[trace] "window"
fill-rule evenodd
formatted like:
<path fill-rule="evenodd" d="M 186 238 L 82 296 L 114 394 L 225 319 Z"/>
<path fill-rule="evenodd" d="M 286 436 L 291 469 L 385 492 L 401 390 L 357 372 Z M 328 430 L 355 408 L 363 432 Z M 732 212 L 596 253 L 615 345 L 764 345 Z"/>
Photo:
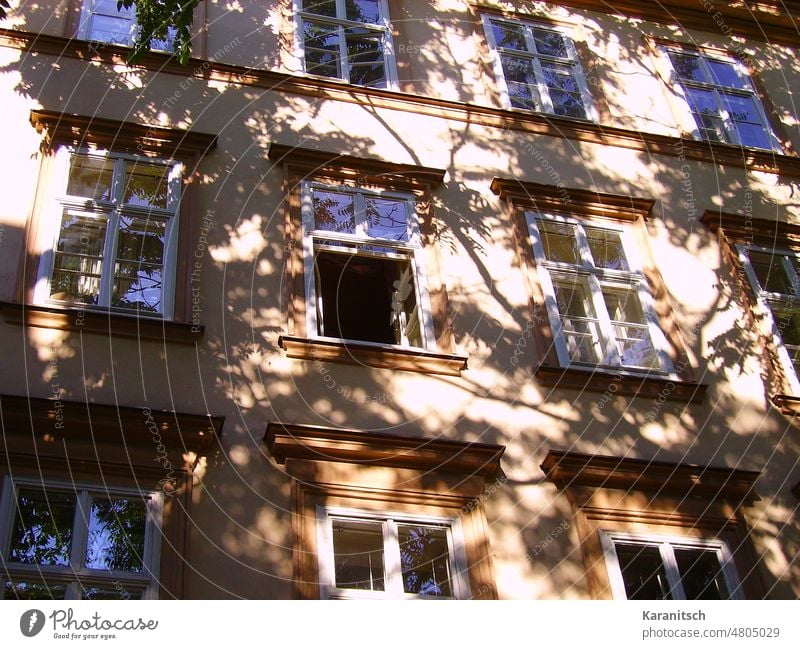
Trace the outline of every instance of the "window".
<path fill-rule="evenodd" d="M 766 149 L 780 149 L 777 141 L 769 126 L 762 105 L 743 65 L 735 59 L 721 56 L 714 56 L 694 51 L 666 48 L 665 52 L 672 69 L 673 82 L 676 93 L 686 104 L 691 112 L 696 128 L 693 134 L 696 139 Z"/>
<path fill-rule="evenodd" d="M 564 367 L 612 367 L 641 372 L 669 373 L 673 369 L 669 356 L 665 351 L 666 341 L 658 325 L 645 279 L 627 228 L 574 219 L 559 215 L 525 212 L 559 362 Z"/>
<path fill-rule="evenodd" d="M 118 8 L 118 0 L 85 0 L 82 7 L 78 37 L 87 40 L 129 46 L 133 44 L 137 31 L 134 6 L 128 8 L 122 7 Z M 151 49 L 172 52 L 174 48 L 174 28 L 169 27 L 167 39 L 151 41 Z"/>
<path fill-rule="evenodd" d="M 380 88 L 387 88 L 395 86 L 395 77 L 390 25 L 386 0 L 295 0 L 295 11 L 297 18 L 297 37 L 299 56 L 307 73 L 343 80 L 358 85 Z"/>
<path fill-rule="evenodd" d="M 413 196 L 398 193 L 372 191 L 304 182 L 302 199 L 307 328 L 311 335 L 350 340 L 422 348 L 435 346 L 426 280 L 420 257 L 420 238 Z"/>
<path fill-rule="evenodd" d="M 774 336 L 781 364 L 794 394 L 800 394 L 800 313 L 800 297 L 797 292 L 800 287 L 800 258 L 796 253 L 786 250 L 776 250 L 765 247 L 738 245 L 740 260 L 744 267 L 749 280 L 769 320 L 768 324 Z"/>
<path fill-rule="evenodd" d="M 457 599 L 469 597 L 468 580 L 461 575 L 466 572 L 462 533 L 457 520 L 432 517 L 413 517 L 391 514 L 379 517 L 373 512 L 361 512 L 357 510 L 329 509 L 320 507 L 318 513 L 318 540 L 322 596 L 333 598 L 436 598 Z"/>
<path fill-rule="evenodd" d="M 544 25 L 505 20 L 483 15 L 483 21 L 489 46 L 493 54 L 495 73 L 501 95 L 507 106 L 573 118 L 597 120 L 596 116 L 572 40 L 562 29 Z"/>
<path fill-rule="evenodd" d="M 46 250 L 42 255 L 34 298 L 38 304 L 83 305 L 146 316 L 172 318 L 173 307 L 182 165 L 176 162 L 101 151 L 78 150 L 61 147 L 55 157 L 55 168 L 45 227 Z"/>
<path fill-rule="evenodd" d="M 43 488 L 42 483 L 6 478 L 2 505 L 3 537 L 3 599 L 137 599 L 157 597 L 158 531 L 161 505 L 159 495 L 129 491 L 109 492 L 104 489 L 83 486 L 51 484 Z"/>
<path fill-rule="evenodd" d="M 619 533 L 600 532 L 612 588 L 615 599 L 644 600 L 677 600 L 694 599 L 717 600 L 739 598 L 739 584 L 732 558 L 726 544 L 717 540 L 705 540 L 676 537 L 653 537 Z"/>

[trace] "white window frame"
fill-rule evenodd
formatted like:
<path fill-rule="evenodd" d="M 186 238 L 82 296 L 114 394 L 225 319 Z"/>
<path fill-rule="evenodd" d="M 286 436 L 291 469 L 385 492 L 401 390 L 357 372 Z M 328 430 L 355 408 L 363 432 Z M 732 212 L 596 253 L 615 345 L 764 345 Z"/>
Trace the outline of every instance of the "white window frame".
<path fill-rule="evenodd" d="M 181 187 L 183 164 L 177 161 L 131 155 L 104 150 L 61 146 L 51 161 L 50 184 L 44 192 L 41 235 L 42 251 L 34 293 L 34 300 L 37 304 L 66 307 L 75 307 L 85 310 L 98 310 L 140 317 L 172 319 L 174 310 Z M 118 308 L 110 305 L 116 256 L 119 218 L 121 214 L 140 216 L 156 215 L 166 221 L 162 279 L 161 314 Z M 98 305 L 77 301 L 63 301 L 50 298 L 50 288 L 63 215 L 66 210 L 89 215 L 103 213 L 108 215 L 107 233 L 103 251 L 103 267 Z M 146 208 L 121 203 L 124 189 L 123 169 L 126 162 L 138 162 L 163 165 L 169 169 L 166 209 L 154 207 Z M 114 161 L 114 175 L 112 181 L 112 201 L 100 201 L 66 194 L 72 156 L 82 154 L 108 158 Z"/>
<path fill-rule="evenodd" d="M 35 582 L 43 582 L 49 587 L 60 584 L 66 585 L 65 599 L 81 599 L 82 586 L 97 586 L 115 590 L 126 587 L 142 593 L 142 599 L 159 599 L 160 543 L 163 508 L 163 498 L 159 492 L 145 492 L 131 488 L 101 486 L 89 483 L 78 483 L 6 476 L 0 500 L 0 549 L 2 553 L 2 579 L 29 580 Z M 75 516 L 72 527 L 72 543 L 69 566 L 52 566 L 11 562 L 7 559 L 17 507 L 17 490 L 25 488 L 39 490 L 45 493 L 66 493 L 76 496 Z M 141 573 L 89 569 L 84 566 L 90 507 L 91 497 L 107 498 L 126 497 L 147 499 L 145 539 Z M 4 588 L 0 588 L 0 600 L 4 595 Z"/>
<path fill-rule="evenodd" d="M 382 33 L 383 42 L 384 70 L 386 81 L 386 87 L 381 89 L 397 90 L 399 86 L 389 10 L 388 0 L 380 0 L 381 21 L 377 23 L 364 23 L 346 19 L 346 0 L 336 0 L 336 18 L 302 11 L 303 0 L 293 0 L 293 12 L 295 16 L 295 57 L 299 63 L 299 69 L 309 76 L 325 79 L 338 79 L 307 71 L 304 42 L 304 20 L 327 23 L 338 28 L 339 44 L 339 55 L 341 63 L 341 77 L 337 78 L 342 82 L 350 83 L 350 67 L 347 53 L 344 29 L 348 27 L 359 27 Z"/>
<path fill-rule="evenodd" d="M 127 15 L 117 11 L 112 14 L 106 14 L 95 10 L 95 4 L 96 0 L 83 0 L 81 8 L 80 20 L 77 35 L 78 39 L 102 42 L 107 42 L 113 44 L 128 46 L 132 46 L 137 35 L 138 31 L 138 24 L 136 20 L 136 5 L 132 6 Z M 112 41 L 102 41 L 92 37 L 92 22 L 95 15 L 109 15 L 114 18 L 129 20 L 129 27 L 125 42 L 119 43 Z M 170 53 L 174 51 L 173 48 L 166 48 L 154 47 L 151 49 Z M 157 45 L 163 43 L 168 43 L 168 41 L 153 41 Z"/>
<path fill-rule="evenodd" d="M 628 543 L 634 545 L 655 547 L 659 549 L 673 600 L 686 600 L 674 552 L 675 549 L 711 550 L 716 552 L 729 595 L 729 599 L 745 599 L 731 551 L 725 542 L 716 538 L 697 538 L 682 536 L 664 535 L 600 530 L 599 533 L 612 593 L 615 600 L 628 600 L 621 569 L 616 550 L 616 542 Z"/>
<path fill-rule="evenodd" d="M 321 599 L 470 599 L 468 566 L 463 530 L 459 518 L 400 513 L 387 510 L 367 510 L 319 505 L 317 509 L 317 541 L 320 591 Z M 402 582 L 401 563 L 396 523 L 412 525 L 428 525 L 442 528 L 447 531 L 448 546 L 453 597 L 435 597 L 405 593 Z M 342 519 L 383 524 L 384 548 L 385 592 L 337 588 L 335 578 L 335 563 L 333 539 L 333 519 Z"/>
<path fill-rule="evenodd" d="M 367 254 L 377 258 L 407 260 L 414 272 L 414 285 L 423 350 L 436 351 L 431 305 L 423 259 L 423 252 L 414 197 L 408 194 L 388 191 L 366 190 L 349 186 L 332 185 L 311 181 L 303 181 L 301 185 L 301 210 L 303 231 L 304 278 L 306 302 L 306 326 L 309 337 L 323 340 L 342 341 L 385 348 L 408 349 L 417 348 L 406 344 L 379 343 L 330 337 L 319 334 L 320 328 L 317 312 L 322 310 L 321 297 L 317 289 L 315 259 L 317 250 L 351 254 L 366 254 L 361 251 L 361 246 L 372 245 L 394 249 L 396 253 L 383 252 Z M 407 218 L 407 243 L 367 236 L 364 201 L 367 196 L 405 201 Z M 354 196 L 354 213 L 356 234 L 338 233 L 328 230 L 316 230 L 313 207 L 313 193 L 314 189 L 348 194 Z M 316 241 L 337 241 L 351 246 L 326 246 Z"/>
<path fill-rule="evenodd" d="M 782 153 L 782 146 L 771 126 L 758 93 L 755 88 L 748 72 L 741 61 L 731 56 L 726 56 L 721 53 L 712 55 L 694 49 L 663 45 L 659 47 L 669 72 L 670 84 L 683 109 L 693 125 L 692 135 L 696 140 L 716 142 L 704 137 L 694 117 L 684 84 L 711 92 L 723 123 L 723 127 L 729 141 L 723 143 L 762 150 L 771 150 Z M 723 90 L 727 94 L 751 98 L 765 135 L 771 146 L 767 149 L 742 144 L 734 122 L 731 118 L 720 95 Z M 709 80 L 714 78 L 708 64 L 709 60 L 731 65 L 746 88 L 731 88 L 717 84 L 681 79 L 673 65 L 670 53 L 699 57 L 701 66 Z"/>
<path fill-rule="evenodd" d="M 781 365 L 790 387 L 791 392 L 796 395 L 800 395 L 800 380 L 788 350 L 783 343 L 782 337 L 778 321 L 773 311 L 773 306 L 779 309 L 794 310 L 800 313 L 800 276 L 787 258 L 794 258 L 800 267 L 800 255 L 789 250 L 752 245 L 738 244 L 736 246 L 739 258 L 765 317 L 767 325 L 771 331 Z M 772 255 L 774 259 L 779 255 L 781 265 L 792 283 L 794 294 L 789 294 L 770 292 L 762 288 L 749 258 L 748 251 L 754 251 Z"/>
<path fill-rule="evenodd" d="M 533 65 L 536 80 L 537 100 L 541 107 L 539 112 L 556 115 L 541 66 L 543 60 L 570 67 L 579 89 L 585 114 L 585 121 L 597 122 L 599 118 L 570 32 L 567 28 L 550 24 L 527 21 L 513 21 L 482 13 L 481 17 L 492 60 L 492 65 L 500 96 L 505 108 L 513 110 L 530 110 L 513 106 L 503 70 L 501 55 L 507 51 L 497 46 L 491 22 L 504 23 L 514 26 L 521 26 L 525 28 L 525 36 L 528 52 L 509 50 L 508 54 L 513 57 L 529 59 Z M 563 37 L 569 56 L 565 58 L 535 53 L 536 51 L 531 28 L 554 32 Z M 582 118 L 570 116 L 558 116 L 563 118 L 581 120 Z"/>
<path fill-rule="evenodd" d="M 525 216 L 536 262 L 559 363 L 564 367 L 594 371 L 599 368 L 607 368 L 619 373 L 635 375 L 650 374 L 664 375 L 677 379 L 668 350 L 668 343 L 660 327 L 648 284 L 643 272 L 640 258 L 629 227 L 586 219 L 581 220 L 557 214 L 525 211 Z M 571 360 L 556 298 L 552 273 L 564 277 L 588 277 L 592 303 L 599 325 L 602 340 L 595 341 L 601 345 L 605 361 L 598 364 L 576 363 Z M 660 363 L 660 369 L 623 366 L 617 350 L 612 323 L 604 302 L 601 289 L 604 284 L 613 288 L 615 284 L 622 290 L 635 289 L 647 324 L 647 329 Z M 581 266 L 549 261 L 546 258 L 537 221 L 546 221 L 575 227 L 581 261 Z M 615 233 L 619 235 L 629 267 L 629 271 L 618 271 L 594 266 L 583 226 Z"/>

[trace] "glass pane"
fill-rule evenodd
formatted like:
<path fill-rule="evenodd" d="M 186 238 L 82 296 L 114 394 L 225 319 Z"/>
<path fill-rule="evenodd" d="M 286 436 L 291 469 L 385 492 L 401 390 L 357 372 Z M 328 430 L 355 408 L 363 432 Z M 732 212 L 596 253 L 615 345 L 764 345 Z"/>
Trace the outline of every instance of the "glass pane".
<path fill-rule="evenodd" d="M 589 246 L 595 266 L 599 268 L 624 271 L 630 270 L 626 257 L 620 234 L 616 232 L 595 228 L 587 227 L 585 230 Z"/>
<path fill-rule="evenodd" d="M 515 107 L 537 111 L 541 110 L 536 87 L 537 82 L 532 62 L 528 59 L 519 58 L 506 55 L 501 55 L 501 61 L 511 104 Z"/>
<path fill-rule="evenodd" d="M 520 26 L 502 22 L 491 21 L 493 33 L 497 47 L 502 48 L 514 49 L 522 51 L 527 51 L 527 47 L 525 39 L 524 29 Z"/>
<path fill-rule="evenodd" d="M 338 588 L 346 588 L 377 591 L 384 591 L 383 539 L 382 524 L 378 522 L 362 522 L 338 520 L 333 519 L 333 532 L 335 583 Z"/>
<path fill-rule="evenodd" d="M 664 565 L 663 564 L 658 547 L 640 545 L 624 544 L 617 543 L 615 547 L 621 570 L 627 598 L 631 600 L 661 600 L 672 599 Z"/>
<path fill-rule="evenodd" d="M 554 285 L 557 305 L 561 320 L 561 325 L 569 355 L 571 361 L 593 364 L 599 363 L 601 358 L 599 326 L 589 299 L 588 288 L 576 285 L 570 282 L 555 280 Z"/>
<path fill-rule="evenodd" d="M 126 175 L 124 195 L 124 202 L 130 205 L 145 207 L 167 208 L 168 190 L 168 178 L 169 168 L 164 165 L 136 162 L 127 162 L 126 167 Z"/>
<path fill-rule="evenodd" d="M 131 590 L 122 585 L 117 582 L 114 587 L 108 586 L 88 586 L 84 587 L 81 595 L 81 599 L 86 600 L 142 600 L 143 591 L 137 589 Z"/>
<path fill-rule="evenodd" d="M 392 287 L 392 321 L 395 331 L 395 341 L 400 344 L 422 347 L 419 310 L 417 303 L 412 269 L 410 264 L 406 264 L 406 268 L 400 272 L 399 277 L 393 280 Z M 393 267 L 400 271 L 399 264 Z"/>
<path fill-rule="evenodd" d="M 346 9 L 346 18 L 355 21 L 369 23 L 379 23 L 381 19 L 380 6 L 380 0 L 349 0 L 345 3 Z"/>
<path fill-rule="evenodd" d="M 706 74 L 702 67 L 699 57 L 692 55 L 670 52 L 669 55 L 675 70 L 679 78 L 686 80 L 704 82 L 710 82 Z"/>
<path fill-rule="evenodd" d="M 22 581 L 5 581 L 4 588 L 4 600 L 44 600 L 48 599 L 55 600 L 65 600 L 66 584 L 54 584 L 49 586 L 43 583 L 28 582 Z"/>
<path fill-rule="evenodd" d="M 742 146 L 768 149 L 772 147 L 770 137 L 764 127 L 760 124 L 756 124 L 737 122 L 734 125 L 737 135 Z"/>
<path fill-rule="evenodd" d="M 722 97 L 729 115 L 735 121 L 761 124 L 761 119 L 754 105 L 752 98 L 722 93 Z"/>
<path fill-rule="evenodd" d="M 371 197 L 366 197 L 365 202 L 369 236 L 379 238 L 389 239 L 395 241 L 408 241 L 407 215 L 406 210 L 407 206 L 406 201 Z"/>
<path fill-rule="evenodd" d="M 716 85 L 733 88 L 745 89 L 749 89 L 748 84 L 738 73 L 735 65 L 731 63 L 713 60 L 706 60 L 711 70 L 713 81 Z"/>
<path fill-rule="evenodd" d="M 177 28 L 170 26 L 167 29 L 167 34 L 165 39 L 151 39 L 150 44 L 152 49 L 156 51 L 173 52 L 175 48 L 174 45 L 177 34 Z"/>
<path fill-rule="evenodd" d="M 696 123 L 702 138 L 710 141 L 729 142 L 729 137 L 725 131 L 719 108 L 712 92 L 693 88 L 686 88 L 686 94 Z"/>
<path fill-rule="evenodd" d="M 92 498 L 85 560 L 86 568 L 130 572 L 141 572 L 143 568 L 143 561 L 146 521 L 146 505 L 143 501 L 124 498 Z"/>
<path fill-rule="evenodd" d="M 352 65 L 350 69 L 350 83 L 367 87 L 385 88 L 387 85 L 384 62 L 377 63 L 364 65 L 365 64 Z"/>
<path fill-rule="evenodd" d="M 580 264 L 580 255 L 574 226 L 539 220 L 537 223 L 546 260 L 571 264 Z"/>
<path fill-rule="evenodd" d="M 355 234 L 354 203 L 354 195 L 315 189 L 313 193 L 313 202 L 314 224 L 315 229 L 331 231 L 340 233 Z"/>
<path fill-rule="evenodd" d="M 398 525 L 398 535 L 399 539 L 404 592 L 432 596 L 449 597 L 453 596 L 450 569 L 450 559 L 447 540 L 447 532 L 444 528 L 404 525 Z"/>
<path fill-rule="evenodd" d="M 70 494 L 54 492 L 47 493 L 38 489 L 19 489 L 17 500 L 17 510 L 12 531 L 8 561 L 30 564 L 58 566 L 69 566 L 76 498 Z"/>
<path fill-rule="evenodd" d="M 70 167 L 67 189 L 67 195 L 86 197 L 96 200 L 111 201 L 111 196 L 114 161 L 104 157 L 91 156 L 79 154 L 72 156 Z"/>
<path fill-rule="evenodd" d="M 604 288 L 603 293 L 604 300 L 613 326 L 616 342 L 622 365 L 632 367 L 641 367 L 653 369 L 659 367 L 659 359 L 651 339 L 644 314 L 636 291 L 632 289 L 627 291 L 618 289 L 611 290 Z"/>
<path fill-rule="evenodd" d="M 163 277 L 163 267 L 159 265 L 151 265 L 138 262 L 129 263 L 116 263 L 115 268 L 115 274 L 112 291 L 111 306 L 116 307 L 151 313 L 162 313 Z"/>
<path fill-rule="evenodd" d="M 569 55 L 564 37 L 555 31 L 533 28 L 533 32 L 536 50 L 539 54 L 567 58 Z"/>
<path fill-rule="evenodd" d="M 783 262 L 785 256 L 778 253 L 773 254 L 759 251 L 749 250 L 748 254 L 753 270 L 762 289 L 769 292 L 795 296 L 797 291 L 793 285 L 793 278 L 788 275 Z"/>
<path fill-rule="evenodd" d="M 100 282 L 107 225 L 107 216 L 103 214 L 80 213 L 65 211 L 57 244 L 50 290 L 50 297 L 54 299 L 80 302 L 95 304 L 99 303 Z"/>
<path fill-rule="evenodd" d="M 546 63 L 542 63 L 542 69 L 548 89 L 555 114 L 582 119 L 586 117 L 582 99 L 578 85 L 570 66 Z"/>
<path fill-rule="evenodd" d="M 305 50 L 306 68 L 307 72 L 330 77 L 341 78 L 338 27 L 308 21 L 304 21 L 304 28 Z"/>
<path fill-rule="evenodd" d="M 166 232 L 166 222 L 162 219 L 142 218 L 123 215 L 120 218 L 120 230 L 118 235 L 117 258 L 112 305 L 154 312 L 160 312 L 163 284 L 163 257 Z"/>
<path fill-rule="evenodd" d="M 303 11 L 329 17 L 336 17 L 336 0 L 303 0 L 302 5 Z"/>
<path fill-rule="evenodd" d="M 800 346 L 800 312 L 794 311 L 774 309 L 774 318 L 783 342 L 785 345 L 795 347 Z"/>
<path fill-rule="evenodd" d="M 130 18 L 115 16 L 107 16 L 96 14 L 92 16 L 90 28 L 88 36 L 89 40 L 97 41 L 101 42 L 126 45 L 130 43 L 132 24 Z"/>
<path fill-rule="evenodd" d="M 675 549 L 675 555 L 681 577 L 681 581 L 687 599 L 719 600 L 728 598 L 728 593 L 721 567 L 716 551 L 697 549 Z"/>

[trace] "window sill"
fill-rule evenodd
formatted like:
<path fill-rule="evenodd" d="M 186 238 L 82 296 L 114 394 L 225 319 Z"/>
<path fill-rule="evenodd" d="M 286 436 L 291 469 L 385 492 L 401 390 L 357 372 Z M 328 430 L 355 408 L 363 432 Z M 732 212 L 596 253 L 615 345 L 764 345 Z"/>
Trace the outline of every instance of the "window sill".
<path fill-rule="evenodd" d="M 359 364 L 377 368 L 411 371 L 429 374 L 440 374 L 460 377 L 461 371 L 467 369 L 467 356 L 442 354 L 418 349 L 403 349 L 367 343 L 347 341 L 313 339 L 284 335 L 279 338 L 279 346 L 286 351 L 289 358 Z"/>
<path fill-rule="evenodd" d="M 541 385 L 552 387 L 585 390 L 623 395 L 653 398 L 696 404 L 702 402 L 705 396 L 707 385 L 664 377 L 657 377 L 650 375 L 628 375 L 605 369 L 597 369 L 593 371 L 587 371 L 570 368 L 559 368 L 541 365 L 534 373 Z"/>
<path fill-rule="evenodd" d="M 205 326 L 178 322 L 127 315 L 105 311 L 83 310 L 75 308 L 58 308 L 29 305 L 13 302 L 0 302 L 0 313 L 7 323 L 24 326 L 110 335 L 188 344 L 193 344 L 203 336 Z"/>

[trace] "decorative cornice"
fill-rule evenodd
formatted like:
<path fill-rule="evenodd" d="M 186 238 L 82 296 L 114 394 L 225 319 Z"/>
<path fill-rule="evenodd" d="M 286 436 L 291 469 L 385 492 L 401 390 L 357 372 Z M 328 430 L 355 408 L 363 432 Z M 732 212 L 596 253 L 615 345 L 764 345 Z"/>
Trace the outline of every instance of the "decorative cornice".
<path fill-rule="evenodd" d="M 204 335 L 204 326 L 187 323 L 119 314 L 109 311 L 100 312 L 88 309 L 83 310 L 75 308 L 55 308 L 11 302 L 0 302 L 0 314 L 7 323 L 24 326 L 99 334 L 174 343 L 194 344 Z"/>
<path fill-rule="evenodd" d="M 548 479 L 561 488 L 567 488 L 584 486 L 639 491 L 664 495 L 698 496 L 713 499 L 718 498 L 738 502 L 754 497 L 753 487 L 761 472 L 724 468 L 596 455 L 550 450 L 541 466 Z"/>
<path fill-rule="evenodd" d="M 373 465 L 377 466 L 415 469 L 426 473 L 432 471 L 444 471 L 471 476 L 493 477 L 500 472 L 500 460 L 505 450 L 501 445 L 394 435 L 353 430 L 270 422 L 267 427 L 264 440 L 271 454 L 281 464 L 294 459 Z"/>
<path fill-rule="evenodd" d="M 800 415 L 800 397 L 793 396 L 785 394 L 776 394 L 771 397 L 772 403 L 780 410 L 783 415 L 792 416 Z"/>
<path fill-rule="evenodd" d="M 54 439 L 67 438 L 93 444 L 97 442 L 117 443 L 126 446 L 141 446 L 154 449 L 158 443 L 171 450 L 201 451 L 207 449 L 221 433 L 225 417 L 182 413 L 136 407 L 79 402 L 60 399 L 49 399 L 8 395 L 0 395 L 4 436 L 15 434 Z"/>
<path fill-rule="evenodd" d="M 529 207 L 538 210 L 577 213 L 588 216 L 604 217 L 617 220 L 634 221 L 640 218 L 647 219 L 655 203 L 652 199 L 639 198 L 632 196 L 623 196 L 584 190 L 496 177 L 491 184 L 490 189 L 504 200 L 510 199 L 516 206 Z"/>
<path fill-rule="evenodd" d="M 562 389 L 574 389 L 583 391 L 604 392 L 609 391 L 616 395 L 622 395 L 682 402 L 692 404 L 701 403 L 705 397 L 707 386 L 699 383 L 650 375 L 626 375 L 610 371 L 596 371 L 592 372 L 571 368 L 562 368 L 543 365 L 535 369 L 535 376 L 541 385 Z"/>
<path fill-rule="evenodd" d="M 376 185 L 419 190 L 439 185 L 444 181 L 445 170 L 415 165 L 393 163 L 381 160 L 365 158 L 306 148 L 289 146 L 273 142 L 269 146 L 268 156 L 274 163 L 286 165 L 293 171 L 305 177 L 328 176 L 349 179 L 360 185 Z"/>
<path fill-rule="evenodd" d="M 704 162 L 716 166 L 729 166 L 800 178 L 800 158 L 768 151 L 743 148 L 725 144 L 691 140 L 518 110 L 509 110 L 387 90 L 355 86 L 340 82 L 195 59 L 183 67 L 168 55 L 152 53 L 139 60 L 137 67 L 177 76 L 265 89 L 288 94 L 309 96 L 320 99 L 360 104 L 368 103 L 370 107 L 412 112 L 438 118 L 495 128 L 640 151 L 649 156 L 660 155 Z M 66 38 L 5 29 L 0 29 L 0 45 L 54 56 L 126 66 L 129 49 L 119 46 L 95 44 Z"/>
<path fill-rule="evenodd" d="M 459 376 L 462 371 L 467 369 L 467 357 L 462 355 L 437 353 L 418 349 L 399 349 L 394 347 L 348 341 L 324 340 L 284 335 L 279 338 L 278 345 L 286 351 L 288 357 L 309 360 L 338 362 L 363 365 L 382 369 L 403 370 L 431 374 L 440 374 L 454 376 Z"/>
<path fill-rule="evenodd" d="M 174 157 L 182 155 L 204 154 L 216 146 L 216 135 L 178 129 L 132 123 L 109 119 L 47 110 L 31 110 L 30 122 L 39 132 L 46 131 L 49 144 L 65 144 L 77 146 L 90 144 L 116 150 L 145 151 L 168 157 Z"/>
<path fill-rule="evenodd" d="M 714 233 L 721 229 L 727 238 L 734 242 L 764 245 L 768 247 L 782 246 L 796 247 L 800 248 L 800 225 L 779 221 L 761 219 L 713 210 L 707 210 L 699 220 Z"/>

